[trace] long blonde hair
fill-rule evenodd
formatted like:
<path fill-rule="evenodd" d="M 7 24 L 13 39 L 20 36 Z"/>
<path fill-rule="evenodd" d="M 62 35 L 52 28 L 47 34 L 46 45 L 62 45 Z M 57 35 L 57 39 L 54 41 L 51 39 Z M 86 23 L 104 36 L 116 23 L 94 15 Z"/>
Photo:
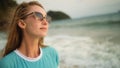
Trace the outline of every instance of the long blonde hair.
<path fill-rule="evenodd" d="M 19 19 L 25 19 L 25 17 L 24 16 L 28 13 L 29 9 L 29 7 L 35 5 L 39 6 L 44 9 L 43 6 L 36 1 L 32 1 L 27 3 L 25 2 L 21 3 L 23 4 L 18 5 L 16 9 L 11 23 L 10 22 L 9 33 L 7 43 L 4 51 L 3 56 L 5 56 L 10 53 L 17 48 L 19 48 L 23 37 L 22 33 L 22 29 L 17 25 L 19 24 L 17 24 Z M 43 38 L 40 38 L 39 43 L 38 44 L 42 47 L 44 47 L 43 42 Z"/>

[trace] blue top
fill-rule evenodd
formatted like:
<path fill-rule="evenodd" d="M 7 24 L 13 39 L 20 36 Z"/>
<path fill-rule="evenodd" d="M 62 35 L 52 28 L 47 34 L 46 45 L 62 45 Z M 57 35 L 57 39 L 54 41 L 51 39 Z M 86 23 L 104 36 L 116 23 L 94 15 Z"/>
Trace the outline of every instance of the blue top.
<path fill-rule="evenodd" d="M 41 54 L 37 57 L 35 58 L 31 58 L 24 55 L 17 50 L 15 50 L 6 56 L 4 58 L 0 59 L 0 68 L 58 68 L 59 60 L 57 51 L 53 48 L 48 46 L 47 47 L 41 48 L 40 49 Z"/>

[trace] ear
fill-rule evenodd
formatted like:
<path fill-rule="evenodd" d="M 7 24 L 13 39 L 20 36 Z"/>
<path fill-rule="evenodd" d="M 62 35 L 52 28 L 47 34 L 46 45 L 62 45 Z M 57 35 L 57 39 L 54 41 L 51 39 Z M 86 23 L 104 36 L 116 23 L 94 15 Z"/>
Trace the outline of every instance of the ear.
<path fill-rule="evenodd" d="M 22 29 L 25 29 L 26 25 L 26 24 L 23 20 L 19 20 L 18 22 L 18 26 Z"/>

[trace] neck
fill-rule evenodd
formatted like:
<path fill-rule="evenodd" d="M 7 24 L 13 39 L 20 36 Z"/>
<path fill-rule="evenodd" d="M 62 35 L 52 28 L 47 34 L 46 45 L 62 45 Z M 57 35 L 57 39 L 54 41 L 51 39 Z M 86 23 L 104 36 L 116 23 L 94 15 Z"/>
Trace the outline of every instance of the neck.
<path fill-rule="evenodd" d="M 28 57 L 32 58 L 36 58 L 35 57 L 39 56 L 40 52 L 40 50 L 38 49 L 40 49 L 38 44 L 39 40 L 40 39 L 32 39 L 28 38 L 30 39 L 24 37 L 19 48 L 18 49 L 21 53 Z"/>

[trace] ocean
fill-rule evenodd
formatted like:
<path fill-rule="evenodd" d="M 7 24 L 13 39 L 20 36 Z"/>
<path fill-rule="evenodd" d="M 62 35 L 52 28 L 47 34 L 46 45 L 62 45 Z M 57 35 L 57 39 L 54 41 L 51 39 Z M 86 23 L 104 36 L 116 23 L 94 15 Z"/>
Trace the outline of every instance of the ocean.
<path fill-rule="evenodd" d="M 113 13 L 115 14 L 111 14 L 105 15 L 95 16 L 84 18 L 67 20 L 55 21 L 50 23 L 48 34 L 45 38 L 45 44 L 53 47 L 57 50 L 60 58 L 60 68 L 120 68 L 120 31 L 120 13 Z M 6 42 L 6 35 L 4 32 L 0 32 L 0 49 L 1 51 L 4 47 Z"/>

